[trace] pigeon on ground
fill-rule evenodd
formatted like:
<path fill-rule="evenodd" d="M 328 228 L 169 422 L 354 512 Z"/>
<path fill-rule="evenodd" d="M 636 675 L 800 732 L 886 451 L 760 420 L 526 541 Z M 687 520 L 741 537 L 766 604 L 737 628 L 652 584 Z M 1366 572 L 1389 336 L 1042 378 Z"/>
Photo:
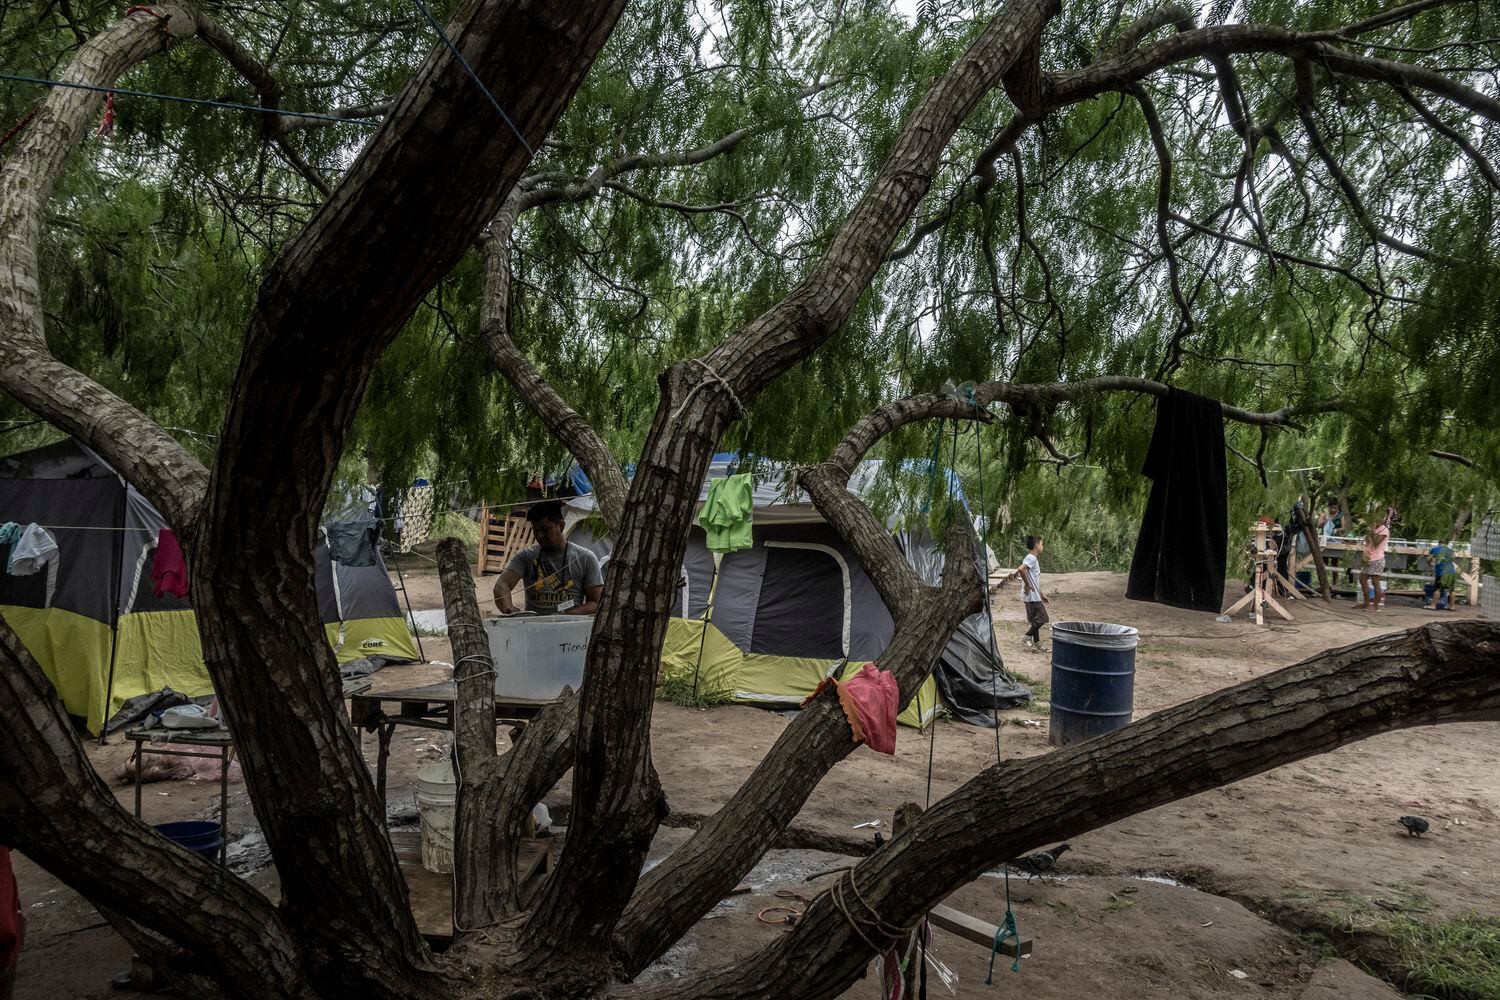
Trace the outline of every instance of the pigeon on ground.
<path fill-rule="evenodd" d="M 1408 836 L 1415 836 L 1419 837 L 1430 829 L 1430 823 L 1426 819 L 1415 816 L 1403 816 L 1397 821 L 1406 828 Z"/>
<path fill-rule="evenodd" d="M 1055 870 L 1057 861 L 1066 851 L 1070 850 L 1070 844 L 1064 843 L 1048 850 L 1040 851 L 1010 862 L 1013 867 L 1027 874 L 1028 879 L 1046 875 L 1051 873 Z"/>

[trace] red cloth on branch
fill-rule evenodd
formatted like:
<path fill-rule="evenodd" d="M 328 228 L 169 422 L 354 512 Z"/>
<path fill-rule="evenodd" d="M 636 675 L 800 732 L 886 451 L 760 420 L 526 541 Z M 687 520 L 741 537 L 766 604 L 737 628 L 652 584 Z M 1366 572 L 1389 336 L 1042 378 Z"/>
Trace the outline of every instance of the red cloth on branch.
<path fill-rule="evenodd" d="M 21 946 L 22 919 L 17 887 L 12 868 L 9 848 L 0 846 L 0 976 L 9 970 L 18 957 Z"/>
<path fill-rule="evenodd" d="M 188 571 L 180 544 L 172 530 L 163 528 L 159 533 L 150 576 L 155 584 L 155 596 L 160 597 L 169 592 L 179 598 L 187 597 L 189 590 Z"/>
<path fill-rule="evenodd" d="M 858 673 L 846 681 L 826 678 L 801 705 L 806 706 L 831 684 L 835 687 L 842 707 L 851 728 L 854 742 L 862 742 L 877 752 L 893 755 L 895 750 L 897 719 L 899 712 L 899 689 L 893 674 L 876 668 L 874 664 L 865 664 Z"/>

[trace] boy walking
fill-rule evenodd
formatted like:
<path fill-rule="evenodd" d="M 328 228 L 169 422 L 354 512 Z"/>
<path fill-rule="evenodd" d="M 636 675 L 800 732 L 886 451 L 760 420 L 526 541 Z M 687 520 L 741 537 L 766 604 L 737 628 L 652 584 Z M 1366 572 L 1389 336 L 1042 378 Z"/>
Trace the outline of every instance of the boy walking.
<path fill-rule="evenodd" d="M 1050 619 L 1047 610 L 1048 600 L 1042 590 L 1039 557 L 1045 547 L 1041 536 L 1029 535 L 1024 539 L 1028 552 L 1017 571 L 1023 586 L 1022 597 L 1029 629 L 1023 639 L 1023 647 L 1032 652 L 1041 652 L 1040 630 Z"/>

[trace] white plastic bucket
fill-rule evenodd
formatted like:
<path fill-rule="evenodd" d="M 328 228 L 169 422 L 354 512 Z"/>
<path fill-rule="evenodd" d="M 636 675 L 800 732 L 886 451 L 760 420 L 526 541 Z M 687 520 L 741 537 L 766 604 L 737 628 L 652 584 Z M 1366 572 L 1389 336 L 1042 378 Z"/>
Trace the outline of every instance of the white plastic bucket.
<path fill-rule="evenodd" d="M 453 872 L 453 851 L 457 788 L 451 761 L 446 760 L 417 770 L 416 776 L 416 802 L 420 818 L 421 838 L 421 858 L 423 867 L 430 872 L 445 874 Z"/>

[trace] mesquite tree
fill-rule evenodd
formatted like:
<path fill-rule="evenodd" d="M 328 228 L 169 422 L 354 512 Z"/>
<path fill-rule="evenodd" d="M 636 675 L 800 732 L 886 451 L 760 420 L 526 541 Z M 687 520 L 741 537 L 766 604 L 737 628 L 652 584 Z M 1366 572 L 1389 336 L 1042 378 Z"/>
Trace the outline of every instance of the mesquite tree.
<path fill-rule="evenodd" d="M 957 265 L 941 255 L 940 286 L 970 267 L 972 298 L 993 310 L 991 360 L 972 399 L 920 391 L 882 403 L 844 426 L 799 480 L 868 568 L 897 625 L 883 660 L 907 697 L 982 591 L 956 520 L 946 540 L 948 573 L 937 587 L 914 577 L 876 516 L 846 489 L 851 468 L 889 438 L 934 417 L 987 425 L 997 405 L 1052 453 L 1051 420 L 1062 407 L 1114 396 L 1161 395 L 1204 344 L 1200 298 L 1221 310 L 1219 260 L 1333 275 L 1371 301 L 1370 342 L 1388 334 L 1382 310 L 1413 282 L 1442 287 L 1484 239 L 1425 249 L 1420 203 L 1370 195 L 1360 185 L 1381 179 L 1361 136 L 1330 133 L 1329 104 L 1399 105 L 1460 153 L 1453 169 L 1487 193 L 1496 176 L 1483 150 L 1500 105 L 1483 82 L 1431 63 L 1446 43 L 1420 27 L 1453 11 L 1492 22 L 1488 6 L 1428 0 L 1313 27 L 1194 18 L 1171 4 L 1110 16 L 1103 31 L 1046 0 L 1009 0 L 970 25 L 931 85 L 905 96 L 900 128 L 877 148 L 879 164 L 828 232 L 799 234 L 786 286 L 695 354 L 662 365 L 639 450 L 622 457 L 517 344 L 514 254 L 525 212 L 616 192 L 656 212 L 745 212 L 742 205 L 695 206 L 634 186 L 648 173 L 722 162 L 756 132 L 745 124 L 680 152 L 607 155 L 548 137 L 613 30 L 624 3 L 471 1 L 449 27 L 457 53 L 437 44 L 389 101 L 333 113 L 381 122 L 334 178 L 338 147 L 310 162 L 269 61 L 203 10 L 184 3 L 136 9 L 91 36 L 81 29 L 63 79 L 104 88 L 140 62 L 202 45 L 244 79 L 263 109 L 261 142 L 325 198 L 269 264 L 250 305 L 218 441 L 207 463 L 131 402 L 54 355 L 39 250 L 54 190 L 102 98 L 96 91 L 56 88 L 43 99 L 0 163 L 0 386 L 31 411 L 94 447 L 165 512 L 187 543 L 205 659 L 238 741 L 249 793 L 281 879 L 279 904 L 167 843 L 120 809 L 96 777 L 40 669 L 9 628 L 0 628 L 0 836 L 97 903 L 138 948 L 194 987 L 245 997 L 589 996 L 833 997 L 941 897 L 999 860 L 1127 815 L 1395 727 L 1500 717 L 1500 626 L 1478 622 L 1434 626 L 1325 653 L 1282 671 L 1152 716 L 1102 740 L 980 773 L 838 881 L 791 933 L 750 958 L 655 986 L 629 982 L 723 896 L 772 844 L 829 769 L 853 749 L 836 701 L 823 697 L 794 719 L 740 791 L 663 863 L 642 877 L 645 855 L 668 808 L 651 760 L 650 722 L 657 667 L 699 486 L 713 452 L 742 416 L 848 326 L 881 273 L 966 217 L 978 224 L 979 253 Z M 591 473 L 616 540 L 581 689 L 546 709 L 507 756 L 496 758 L 485 678 L 462 669 L 456 736 L 461 768 L 455 946 L 434 955 L 418 936 L 372 782 L 344 716 L 313 593 L 314 529 L 379 360 L 427 294 L 477 244 L 485 266 L 479 328 L 485 356 L 534 415 Z M 1075 212 L 1133 260 L 1122 279 L 1154 319 L 1126 319 L 1128 349 L 1090 348 L 1114 370 L 1093 381 L 986 379 L 1066 357 L 1077 296 L 1031 232 L 1019 140 L 1101 94 L 1138 111 L 1155 194 L 1129 234 Z M 526 809 L 570 768 L 574 808 L 558 865 L 529 911 L 517 911 L 513 846 Z M 1199 219 L 1180 207 L 1173 162 L 1223 115 L 1238 148 L 1224 208 Z M 1315 390 L 1271 411 L 1224 403 L 1225 418 L 1269 433 L 1351 404 Z M 995 245 L 996 193 L 1011 170 L 1017 255 L 1003 274 Z M 442 548 L 454 620 L 474 616 L 458 553 Z M 951 146 L 965 125 L 984 135 L 982 149 L 955 173 Z M 602 160 L 582 178 L 544 162 L 552 154 Z M 1066 184 L 1067 161 L 1050 166 L 1061 198 L 1086 198 L 1090 184 Z M 816 102 L 837 80 L 815 74 L 789 100 Z M 1281 100 L 1247 100 L 1249 69 Z M 1301 229 L 1274 215 L 1305 197 Z M 955 181 L 913 225 L 936 180 Z M 616 462 L 637 463 L 628 485 Z"/>

